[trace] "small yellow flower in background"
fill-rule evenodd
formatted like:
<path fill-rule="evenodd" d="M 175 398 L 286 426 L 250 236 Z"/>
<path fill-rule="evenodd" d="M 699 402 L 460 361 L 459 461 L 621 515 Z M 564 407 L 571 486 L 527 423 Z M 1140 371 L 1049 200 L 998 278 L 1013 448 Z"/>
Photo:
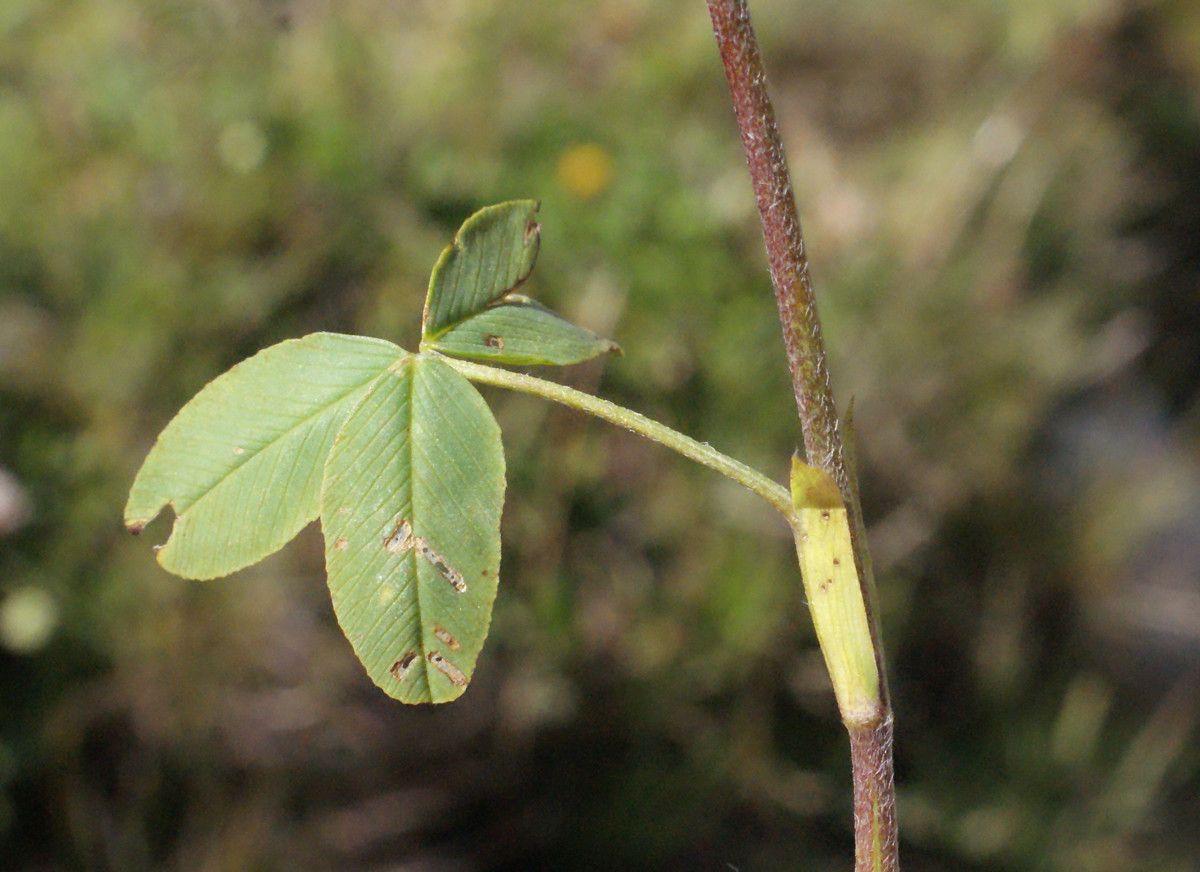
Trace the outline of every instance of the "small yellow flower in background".
<path fill-rule="evenodd" d="M 585 200 L 592 199 L 607 190 L 612 181 L 614 170 L 612 158 L 605 149 L 595 143 L 581 143 L 569 147 L 560 156 L 557 166 L 557 178 L 560 185 L 571 194 Z"/>

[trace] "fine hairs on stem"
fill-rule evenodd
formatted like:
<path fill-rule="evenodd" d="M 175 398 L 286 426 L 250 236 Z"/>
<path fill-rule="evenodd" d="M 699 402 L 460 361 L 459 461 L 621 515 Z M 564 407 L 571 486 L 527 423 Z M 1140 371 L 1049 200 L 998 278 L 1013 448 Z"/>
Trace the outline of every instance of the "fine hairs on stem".
<path fill-rule="evenodd" d="M 847 467 L 808 262 L 790 176 L 767 87 L 765 70 L 746 0 L 706 0 L 720 52 L 756 198 L 808 462 L 830 474 L 847 504 L 857 516 L 856 497 Z M 879 719 L 870 725 L 848 724 L 854 785 L 856 872 L 895 872 L 899 867 L 892 746 L 892 718 L 876 615 L 865 537 L 858 528 L 853 532 L 855 560 L 869 619 L 880 683 Z"/>

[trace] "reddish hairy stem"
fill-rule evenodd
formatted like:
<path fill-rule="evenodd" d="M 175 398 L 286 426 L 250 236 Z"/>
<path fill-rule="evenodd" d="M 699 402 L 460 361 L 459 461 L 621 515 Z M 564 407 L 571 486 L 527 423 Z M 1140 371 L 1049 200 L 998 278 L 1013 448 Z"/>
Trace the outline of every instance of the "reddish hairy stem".
<path fill-rule="evenodd" d="M 848 471 L 804 242 L 787 163 L 767 87 L 765 71 L 746 0 L 707 0 L 755 193 L 808 462 L 833 476 L 847 506 L 858 516 L 857 494 Z M 880 679 L 880 719 L 869 725 L 849 725 L 854 791 L 856 872 L 899 872 L 893 765 L 893 726 L 871 584 L 867 582 L 870 562 L 860 529 L 853 530 L 855 558 L 869 620 Z"/>
<path fill-rule="evenodd" d="M 844 461 L 836 407 L 832 393 L 825 350 L 793 188 L 772 105 L 766 87 L 766 76 L 745 0 L 707 0 L 757 201 L 793 386 L 800 417 L 807 462 L 826 471 L 835 479 L 849 505 L 849 483 Z"/>
<path fill-rule="evenodd" d="M 893 767 L 893 720 L 889 711 L 882 721 L 871 727 L 849 727 L 853 776 L 854 820 L 856 856 L 856 872 L 899 872 L 898 832 L 896 815 Z"/>

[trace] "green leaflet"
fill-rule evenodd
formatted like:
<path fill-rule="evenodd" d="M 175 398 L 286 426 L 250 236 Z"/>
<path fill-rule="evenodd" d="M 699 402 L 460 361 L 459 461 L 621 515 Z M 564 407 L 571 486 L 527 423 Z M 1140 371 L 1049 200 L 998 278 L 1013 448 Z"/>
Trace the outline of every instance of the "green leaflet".
<path fill-rule="evenodd" d="M 504 300 L 461 322 L 428 344 L 429 348 L 456 357 L 519 365 L 566 365 L 582 362 L 608 352 L 620 352 L 617 344 L 569 322 L 534 301 L 511 293 Z"/>
<path fill-rule="evenodd" d="M 432 271 L 425 305 L 422 328 L 423 338 L 432 339 L 465 318 L 478 312 L 518 286 L 532 271 L 539 250 L 540 228 L 535 219 L 539 204 L 531 199 L 498 204 L 478 211 L 464 222 L 451 244 L 442 253 Z"/>
<path fill-rule="evenodd" d="M 486 637 L 497 588 L 505 466 L 499 429 L 486 403 L 470 383 L 435 356 L 406 356 L 377 382 L 342 427 L 327 461 L 321 507 L 329 585 L 339 623 L 373 681 L 391 696 L 408 703 L 452 701 L 464 692 Z"/>
<path fill-rule="evenodd" d="M 791 487 L 797 519 L 794 535 L 805 590 L 814 624 L 843 720 L 849 725 L 874 722 L 881 703 L 878 671 L 871 632 L 854 555 L 851 536 L 851 519 L 836 484 L 826 473 L 793 457 Z"/>
<path fill-rule="evenodd" d="M 526 200 L 499 204 L 479 211 L 464 223 L 433 269 L 425 306 L 421 348 L 453 356 L 514 365 L 546 364 L 563 365 L 581 362 L 611 351 L 620 351 L 616 344 L 574 325 L 526 297 L 511 292 L 530 275 L 538 251 L 540 228 L 535 220 L 538 202 Z"/>
<path fill-rule="evenodd" d="M 269 347 L 215 379 L 202 389 L 163 430 L 135 479 L 125 511 L 125 526 L 137 533 L 170 503 L 178 514 L 170 538 L 158 551 L 158 561 L 169 571 L 188 578 L 205 579 L 225 575 L 257 561 L 279 549 L 318 514 L 321 472 L 335 433 L 370 384 L 405 352 L 382 340 L 328 333 L 318 333 Z"/>

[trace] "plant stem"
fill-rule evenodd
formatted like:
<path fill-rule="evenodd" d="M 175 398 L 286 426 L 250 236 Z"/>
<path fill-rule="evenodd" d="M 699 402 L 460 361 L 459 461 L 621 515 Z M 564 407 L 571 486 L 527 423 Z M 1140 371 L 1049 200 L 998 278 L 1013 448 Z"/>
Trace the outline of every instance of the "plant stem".
<path fill-rule="evenodd" d="M 807 462 L 833 476 L 849 505 L 848 487 L 836 406 L 832 393 L 826 355 L 792 183 L 768 92 L 762 59 L 745 0 L 707 0 L 726 75 L 757 202 L 793 386 L 801 422 Z"/>
<path fill-rule="evenodd" d="M 761 472 L 721 453 L 708 444 L 700 442 L 648 417 L 608 401 L 563 385 L 520 373 L 449 357 L 440 357 L 444 362 L 472 381 L 505 388 L 541 397 L 598 417 L 645 437 L 711 469 L 742 485 L 761 497 L 780 512 L 794 527 L 795 515 L 791 495 L 787 489 Z"/>
<path fill-rule="evenodd" d="M 882 720 L 871 726 L 849 726 L 852 766 L 856 856 L 856 872 L 899 872 L 898 834 L 893 773 L 893 719 L 889 710 Z"/>
<path fill-rule="evenodd" d="M 846 462 L 809 267 L 791 179 L 767 87 L 765 71 L 746 0 L 706 0 L 727 79 L 757 203 L 808 462 L 828 473 L 837 484 L 845 504 L 856 518 L 860 516 L 857 495 Z M 847 724 L 850 737 L 855 803 L 855 842 L 856 872 L 895 872 L 899 867 L 893 774 L 892 720 L 865 539 L 857 524 L 852 529 L 853 549 L 880 680 L 879 720 L 872 724 Z"/>

